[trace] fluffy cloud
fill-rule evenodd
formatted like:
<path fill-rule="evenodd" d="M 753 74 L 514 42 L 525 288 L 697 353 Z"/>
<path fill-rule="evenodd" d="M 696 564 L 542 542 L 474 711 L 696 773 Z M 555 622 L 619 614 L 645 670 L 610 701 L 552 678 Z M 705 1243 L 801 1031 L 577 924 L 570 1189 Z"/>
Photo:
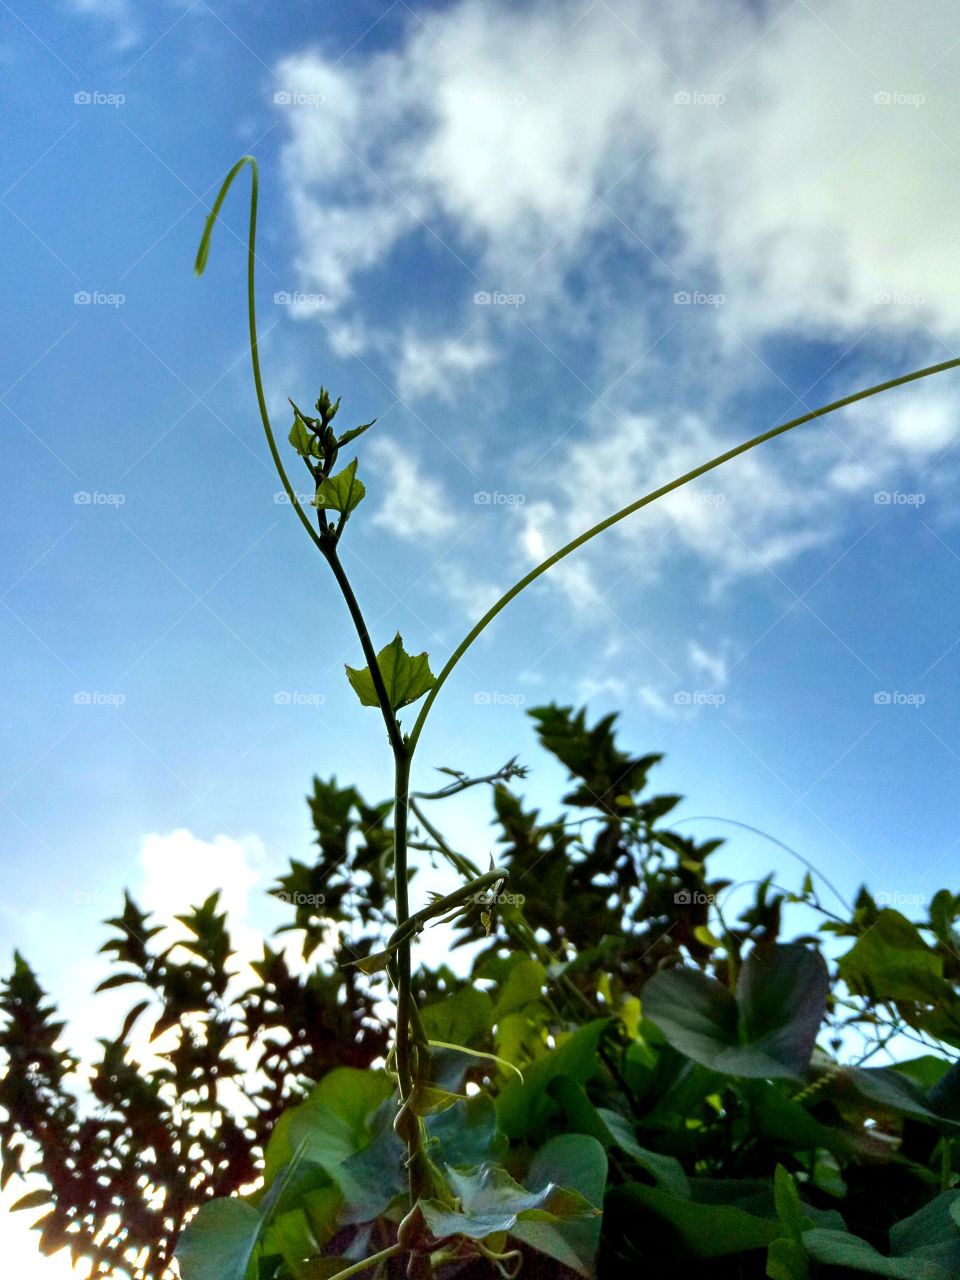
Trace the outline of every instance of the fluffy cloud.
<path fill-rule="evenodd" d="M 942 46 L 953 10 L 942 0 L 930 0 L 923 24 L 894 0 L 828 10 L 785 2 L 659 5 L 650 0 L 614 0 L 584 9 L 569 2 L 514 7 L 494 0 L 462 0 L 408 26 L 398 45 L 333 61 L 316 48 L 289 57 L 280 68 L 280 83 L 321 104 L 284 107 L 289 137 L 284 150 L 305 285 L 322 290 L 341 311 L 338 333 L 360 335 L 391 363 L 399 395 L 451 400 L 466 381 L 505 359 L 517 335 L 532 334 L 537 356 L 584 387 L 608 386 L 579 426 L 527 471 L 517 557 L 531 564 L 592 522 L 749 434 L 721 426 L 726 404 L 761 385 L 794 396 L 794 414 L 824 398 L 780 372 L 769 345 L 787 340 L 827 340 L 864 366 L 895 339 L 899 353 L 937 337 L 943 352 L 960 326 L 960 290 L 952 240 L 960 195 L 942 176 L 960 153 L 960 111 L 952 87 L 960 53 Z M 956 439 L 957 416 L 944 383 L 862 405 L 819 427 L 815 451 L 788 443 L 758 452 L 658 504 L 656 543 L 643 516 L 618 527 L 611 542 L 634 573 L 653 575 L 677 550 L 705 561 L 716 589 L 739 577 L 779 567 L 838 536 L 851 502 L 926 470 Z M 457 275 L 436 311 L 437 328 L 421 331 L 397 300 L 393 326 L 364 327 L 363 292 L 371 271 L 390 268 L 417 236 Z M 413 462 L 393 460 L 393 492 L 377 519 L 399 534 L 425 518 L 436 534 L 453 528 L 444 504 L 410 499 L 421 479 Z M 509 333 L 506 308 L 487 307 L 479 330 L 463 274 L 473 288 L 514 290 L 527 298 Z M 596 577 L 580 554 L 560 567 L 555 579 L 580 606 L 597 599 Z M 655 351 L 669 333 L 669 356 Z"/>
<path fill-rule="evenodd" d="M 445 491 L 439 481 L 423 473 L 417 460 L 407 451 L 402 451 L 381 438 L 370 445 L 366 455 L 379 475 L 384 496 L 373 518 L 374 522 L 399 537 L 419 541 L 424 537 L 438 537 L 453 532 L 457 523 Z"/>
<path fill-rule="evenodd" d="M 332 294 L 348 295 L 354 275 L 381 261 L 403 237 L 425 226 L 454 253 L 515 274 L 538 262 L 537 289 L 559 285 L 601 229 L 635 252 L 657 251 L 669 277 L 691 284 L 719 273 L 738 323 L 755 330 L 852 331 L 867 323 L 914 328 L 920 313 L 957 327 L 960 314 L 949 228 L 956 222 L 960 195 L 939 177 L 960 148 L 960 109 L 951 90 L 957 60 L 940 47 L 953 10 L 941 0 L 926 5 L 924 25 L 892 0 L 818 14 L 808 5 L 716 5 L 693 0 L 670 11 L 647 0 L 598 5 L 538 4 L 521 9 L 479 0 L 463 0 L 427 22 L 411 22 L 401 47 L 333 64 L 316 51 L 293 56 L 281 64 L 280 82 L 323 104 L 288 109 L 291 138 L 285 155 L 303 247 L 302 267 Z"/>

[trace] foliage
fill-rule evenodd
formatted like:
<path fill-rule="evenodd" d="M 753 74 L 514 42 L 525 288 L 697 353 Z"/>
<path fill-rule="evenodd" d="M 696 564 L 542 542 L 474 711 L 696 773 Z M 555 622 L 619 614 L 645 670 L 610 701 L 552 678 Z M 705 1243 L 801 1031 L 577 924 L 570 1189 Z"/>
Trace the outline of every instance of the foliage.
<path fill-rule="evenodd" d="M 487 1276 L 492 1261 L 459 1258 L 461 1237 L 524 1266 L 524 1275 L 613 1275 L 646 1265 L 656 1275 L 685 1255 L 707 1276 L 956 1275 L 960 1233 L 956 1166 L 960 1135 L 960 1067 L 950 1064 L 960 1010 L 954 944 L 958 899 L 942 892 L 916 923 L 876 905 L 864 888 L 851 913 L 834 915 L 820 902 L 811 875 L 797 895 L 762 882 L 736 919 L 727 919 L 735 887 L 709 870 L 720 841 L 693 842 L 666 825 L 678 798 L 649 792 L 656 759 L 621 752 L 612 716 L 590 726 L 582 712 L 550 705 L 530 712 L 544 748 L 572 772 L 562 811 L 545 817 L 523 804 L 514 761 L 482 781 L 491 791 L 498 862 L 514 892 L 492 909 L 486 938 L 476 908 L 454 925 L 469 974 L 459 978 L 445 962 L 419 967 L 412 982 L 430 1040 L 461 1048 L 433 1049 L 430 1081 L 418 1097 L 431 1164 L 449 1178 L 457 1199 L 424 1201 L 437 1275 Z M 316 861 L 293 862 L 272 891 L 285 903 L 304 972 L 273 943 L 266 947 L 252 986 L 240 979 L 226 923 L 214 899 L 183 915 L 186 939 L 175 949 L 128 897 L 105 948 L 115 971 L 101 987 L 131 984 L 143 993 L 90 1076 L 95 1116 L 76 1098 L 76 1059 L 62 1045 L 63 1027 L 22 958 L 3 987 L 3 1176 L 24 1172 L 46 1249 L 67 1241 L 110 1273 L 160 1279 L 180 1229 L 200 1205 L 178 1253 L 184 1280 L 312 1280 L 392 1248 L 407 1205 L 393 1081 L 385 1070 L 384 977 L 342 962 L 378 951 L 391 931 L 389 804 L 370 805 L 352 788 L 316 779 L 308 799 L 318 842 Z M 458 776 L 431 799 L 416 795 L 412 843 L 436 861 L 452 853 L 433 812 L 475 780 Z M 925 1052 L 897 1065 L 868 1066 L 891 1035 L 919 1038 Z M 798 941 L 781 938 L 783 916 L 793 910 L 821 925 Z M 554 908 L 578 892 L 596 933 Z M 935 992 L 906 978 L 933 970 L 940 976 Z M 383 1275 L 403 1274 L 398 1254 L 382 1259 Z M 148 1029 L 161 1056 L 144 1064 Z"/>
<path fill-rule="evenodd" d="M 104 1273 L 115 1263 L 138 1275 L 157 1275 L 194 1204 L 200 1203 L 175 1246 L 182 1280 L 343 1280 L 366 1271 L 418 1280 L 456 1275 L 591 1274 L 656 1260 L 661 1270 L 680 1256 L 732 1260 L 739 1276 L 761 1255 L 769 1277 L 807 1277 L 813 1263 L 884 1274 L 949 1275 L 956 1261 L 952 1146 L 957 1126 L 953 1068 L 934 1054 L 900 1069 L 841 1065 L 817 1046 L 821 1032 L 847 1024 L 885 1029 L 867 1057 L 904 1031 L 935 1047 L 953 1043 L 959 1023 L 951 960 L 958 899 L 944 890 L 931 910 L 931 940 L 899 913 L 880 911 L 864 889 L 852 918 L 828 919 L 835 934 L 855 938 L 832 977 L 818 935 L 780 943 L 782 907 L 790 899 L 823 912 L 809 874 L 793 899 L 764 880 L 751 908 L 730 924 L 715 898 L 727 884 L 706 881 L 706 860 L 714 850 L 658 828 L 678 798 L 641 796 L 656 756 L 630 758 L 615 744 L 610 717 L 589 729 L 584 714 L 552 705 L 535 712 L 542 743 L 566 765 L 576 785 L 563 801 L 585 815 L 544 825 L 508 790 L 516 762 L 481 780 L 447 770 L 455 781 L 433 795 L 411 794 L 412 763 L 424 724 L 446 680 L 475 639 L 529 584 L 612 525 L 749 450 L 853 402 L 960 365 L 960 357 L 871 387 L 769 429 L 611 514 L 536 565 L 485 612 L 434 676 L 426 653 L 410 655 L 399 636 L 377 651 L 338 549 L 347 525 L 366 494 L 357 458 L 336 472 L 339 451 L 374 426 L 370 421 L 338 435 L 332 425 L 342 404 L 321 387 L 314 418 L 294 408 L 289 444 L 315 484 L 309 517 L 288 478 L 268 413 L 259 362 L 255 299 L 258 169 L 247 155 L 227 175 L 208 218 L 195 263 L 202 274 L 220 209 L 238 172 L 251 167 L 247 308 L 253 378 L 267 445 L 294 513 L 333 574 L 367 663 L 345 672 L 362 705 L 380 710 L 394 763 L 393 799 L 370 809 L 351 791 L 315 788 L 320 864 L 293 864 L 279 891 L 292 897 L 305 958 L 328 943 L 340 968 L 295 978 L 280 954 L 266 950 L 255 991 L 230 996 L 230 941 L 216 895 L 178 920 L 189 934 L 180 960 L 130 899 L 107 948 L 127 966 L 106 985 L 145 984 L 162 1007 L 153 1038 L 175 1033 L 175 1044 L 139 1068 L 126 1043 L 152 999 L 141 1000 L 105 1049 L 92 1086 L 104 1114 L 81 1120 L 65 1081 L 74 1066 L 34 976 L 19 956 L 4 995 L 7 1057 L 0 1139 L 4 1179 L 23 1171 L 24 1135 L 33 1140 L 44 1185 L 29 1192 L 20 1207 L 54 1206 L 39 1225 L 44 1249 L 68 1242 Z M 486 872 L 451 846 L 419 806 L 483 782 L 493 784 L 503 850 Z M 448 968 L 413 971 L 412 944 L 427 926 L 451 922 L 466 942 L 478 924 L 487 938 L 464 986 Z M 347 955 L 352 823 L 359 823 L 368 897 L 358 921 L 387 935 Z M 458 887 L 410 910 L 411 853 L 417 848 L 442 859 L 457 872 Z M 331 1025 L 343 1032 L 348 1056 L 387 1038 L 386 1061 L 350 1067 L 329 1062 Z M 858 1197 L 869 1160 L 888 1164 L 882 1212 Z M 298 1004 L 319 993 L 327 1024 L 291 1021 L 278 989 Z M 867 1232 L 889 1227 L 889 1250 L 854 1232 L 825 1196 L 864 1216 Z M 379 1018 L 384 977 L 396 1007 L 388 1036 Z M 398 715 L 424 699 L 409 730 Z"/>

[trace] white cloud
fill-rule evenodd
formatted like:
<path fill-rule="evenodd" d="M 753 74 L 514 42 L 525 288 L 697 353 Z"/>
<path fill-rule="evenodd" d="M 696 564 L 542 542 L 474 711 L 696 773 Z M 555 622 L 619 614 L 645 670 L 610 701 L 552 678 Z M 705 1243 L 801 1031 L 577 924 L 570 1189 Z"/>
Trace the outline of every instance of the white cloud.
<path fill-rule="evenodd" d="M 503 593 L 504 588 L 489 580 L 478 578 L 466 571 L 462 566 L 442 561 L 437 567 L 438 581 L 446 596 L 455 603 L 462 607 L 466 616 L 474 622 L 482 617 Z"/>
<path fill-rule="evenodd" d="M 168 945 L 175 938 L 189 937 L 188 931 L 173 918 L 191 906 L 199 905 L 214 892 L 220 893 L 220 911 L 227 911 L 227 923 L 239 961 L 248 962 L 262 955 L 263 932 L 250 921 L 250 891 L 263 881 L 265 862 L 264 848 L 258 837 L 250 836 L 240 840 L 221 834 L 206 842 L 187 829 L 182 828 L 165 835 L 154 833 L 144 836 L 139 856 L 143 874 L 139 890 L 134 896 L 142 908 L 155 914 L 155 923 L 164 924 L 169 932 L 160 939 Z"/>
<path fill-rule="evenodd" d="M 133 19 L 133 10 L 129 0 L 68 0 L 68 7 L 76 13 L 112 22 L 115 27 L 115 45 L 118 50 L 125 50 L 136 44 L 140 37 Z"/>
<path fill-rule="evenodd" d="M 432 395 L 447 403 L 454 402 L 462 382 L 491 364 L 494 359 L 494 350 L 485 338 L 479 337 L 470 340 L 468 335 L 454 340 L 428 338 L 408 331 L 403 335 L 396 374 L 398 395 L 405 401 Z"/>
<path fill-rule="evenodd" d="M 960 144 L 960 108 L 952 91 L 957 59 L 941 47 L 953 10 L 944 0 L 926 4 L 923 25 L 894 0 L 833 10 L 825 21 L 806 6 L 687 3 L 674 12 L 647 0 L 593 6 L 586 14 L 569 4 L 534 5 L 520 10 L 503 4 L 463 0 L 427 22 L 412 22 L 400 48 L 333 65 L 316 52 L 291 56 L 279 67 L 279 82 L 324 97 L 321 108 L 286 109 L 292 137 L 285 156 L 305 248 L 304 268 L 344 293 L 354 272 L 370 267 L 425 222 L 441 239 L 508 273 L 523 270 L 541 254 L 536 287 L 542 293 L 582 261 L 587 240 L 601 228 L 641 253 L 635 234 L 672 226 L 667 260 L 696 287 L 698 273 L 720 272 L 738 325 L 760 332 L 786 327 L 813 332 L 858 330 L 868 323 L 911 330 L 922 312 L 960 326 L 960 295 L 950 233 L 960 211 L 960 193 L 939 179 Z"/>
<path fill-rule="evenodd" d="M 695 673 L 707 676 L 712 682 L 716 690 L 722 688 L 728 683 L 728 666 L 726 658 L 719 653 L 710 653 L 694 640 L 688 644 L 688 655 L 691 667 Z"/>
<path fill-rule="evenodd" d="M 334 338 L 346 349 L 352 336 L 374 346 L 392 362 L 400 395 L 453 399 L 462 383 L 501 360 L 508 336 L 507 309 L 485 308 L 483 331 L 451 343 L 413 329 L 401 298 L 394 332 L 363 324 L 362 280 L 414 237 L 474 271 L 476 287 L 524 292 L 527 300 L 519 316 L 549 346 L 571 337 L 586 340 L 572 357 L 574 377 L 599 386 L 634 366 L 604 400 L 618 422 L 601 424 L 597 414 L 529 474 L 519 550 L 529 564 L 596 520 L 737 441 L 739 435 L 718 430 L 723 399 L 766 380 L 781 392 L 789 380 L 767 348 L 770 339 L 822 338 L 875 360 L 877 345 L 928 341 L 960 330 L 960 264 L 952 250 L 960 190 L 942 178 L 960 154 L 960 106 L 953 91 L 960 50 L 943 49 L 953 10 L 944 0 L 929 0 L 919 24 L 907 5 L 840 6 L 823 15 L 788 2 L 614 0 L 585 10 L 572 3 L 536 3 L 521 9 L 491 0 L 465 0 L 408 25 L 399 45 L 334 63 L 315 49 L 284 60 L 278 82 L 324 99 L 320 107 L 284 108 L 289 137 L 284 151 L 306 286 L 317 286 L 347 313 Z M 957 438 L 949 384 L 912 388 L 808 430 L 817 446 L 798 450 L 793 442 L 767 447 L 657 505 L 606 537 L 634 573 L 652 577 L 677 550 L 705 561 L 715 590 L 738 576 L 779 569 L 803 552 L 827 544 L 842 526 L 845 498 L 888 485 L 904 470 L 923 468 Z M 450 514 L 413 495 L 421 478 L 411 460 L 393 460 L 394 493 L 377 517 L 393 532 L 409 531 L 415 520 L 437 534 L 452 529 Z M 598 587 L 587 556 L 580 553 L 551 575 L 582 606 L 596 599 Z M 454 290 L 443 308 L 446 331 L 458 333 L 471 319 L 472 297 Z M 670 360 L 660 368 L 643 352 L 673 326 Z M 673 305 L 675 291 L 723 295 L 718 305 Z M 708 386 L 708 402 L 692 414 L 685 399 Z M 798 407 L 821 400 L 794 386 Z M 595 359 L 603 382 L 577 361 Z M 637 281 L 626 303 L 615 291 Z"/>
<path fill-rule="evenodd" d="M 371 443 L 366 456 L 380 476 L 379 490 L 383 496 L 372 521 L 397 536 L 416 541 L 443 536 L 453 531 L 457 523 L 444 488 L 438 480 L 423 473 L 419 461 L 397 442 L 392 443 L 382 438 Z"/>

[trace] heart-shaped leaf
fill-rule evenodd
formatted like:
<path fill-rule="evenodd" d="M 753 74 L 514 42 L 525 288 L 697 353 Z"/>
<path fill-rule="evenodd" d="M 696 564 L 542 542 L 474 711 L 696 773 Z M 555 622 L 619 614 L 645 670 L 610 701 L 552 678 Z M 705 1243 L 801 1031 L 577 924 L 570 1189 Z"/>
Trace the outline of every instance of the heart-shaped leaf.
<path fill-rule="evenodd" d="M 682 966 L 655 974 L 642 991 L 643 1013 L 679 1052 L 713 1070 L 736 1076 L 801 1079 L 806 1072 L 824 1014 L 829 985 L 826 965 L 821 955 L 800 944 L 784 944 L 762 954 L 754 949 L 741 969 L 736 995 L 700 970 Z"/>

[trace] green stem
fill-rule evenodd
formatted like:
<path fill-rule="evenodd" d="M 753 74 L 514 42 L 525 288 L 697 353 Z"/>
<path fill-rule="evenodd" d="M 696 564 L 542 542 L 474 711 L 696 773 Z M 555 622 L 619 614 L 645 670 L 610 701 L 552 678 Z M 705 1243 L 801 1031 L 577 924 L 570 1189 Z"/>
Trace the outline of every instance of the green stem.
<path fill-rule="evenodd" d="M 439 674 L 422 707 L 408 739 L 411 751 L 415 748 L 428 715 L 443 685 L 461 658 L 494 618 L 521 592 L 560 561 L 597 535 L 649 504 L 742 454 L 801 425 L 854 403 L 898 386 L 960 366 L 959 357 L 885 382 L 842 398 L 768 430 L 704 463 L 667 484 L 649 493 L 598 523 L 562 547 L 525 575 L 490 608 L 461 641 Z"/>
<path fill-rule="evenodd" d="M 314 543 L 322 550 L 321 540 L 303 509 L 287 476 L 278 450 L 267 410 L 260 369 L 255 307 L 255 249 L 259 178 L 257 162 L 253 156 L 247 155 L 238 160 L 225 179 L 207 221 L 195 262 L 195 273 L 200 277 L 206 267 L 212 230 L 233 180 L 244 165 L 250 164 L 252 180 L 247 257 L 247 298 L 250 351 L 259 410 L 270 452 L 288 498 L 301 522 Z"/>
<path fill-rule="evenodd" d="M 394 891 L 398 931 L 405 930 L 409 920 L 409 901 L 407 855 L 410 764 L 410 757 L 405 751 L 397 755 L 395 762 L 394 859 Z M 396 1047 L 401 1099 L 407 1101 L 412 1085 L 409 1051 L 409 1035 L 411 988 L 411 975 L 410 936 L 401 938 L 396 953 L 398 1003 L 397 1008 Z"/>
<path fill-rule="evenodd" d="M 393 710 L 378 663 L 376 652 L 357 599 L 338 554 L 335 544 L 330 538 L 320 539 L 320 549 L 331 569 L 343 596 L 359 639 L 364 656 L 368 665 L 395 759 L 412 755 L 404 741 L 397 718 Z"/>
<path fill-rule="evenodd" d="M 404 1250 L 398 1243 L 372 1256 L 348 1267 L 332 1276 L 330 1280 L 347 1280 L 351 1277 L 358 1275 L 376 1265 L 400 1254 Z"/>

